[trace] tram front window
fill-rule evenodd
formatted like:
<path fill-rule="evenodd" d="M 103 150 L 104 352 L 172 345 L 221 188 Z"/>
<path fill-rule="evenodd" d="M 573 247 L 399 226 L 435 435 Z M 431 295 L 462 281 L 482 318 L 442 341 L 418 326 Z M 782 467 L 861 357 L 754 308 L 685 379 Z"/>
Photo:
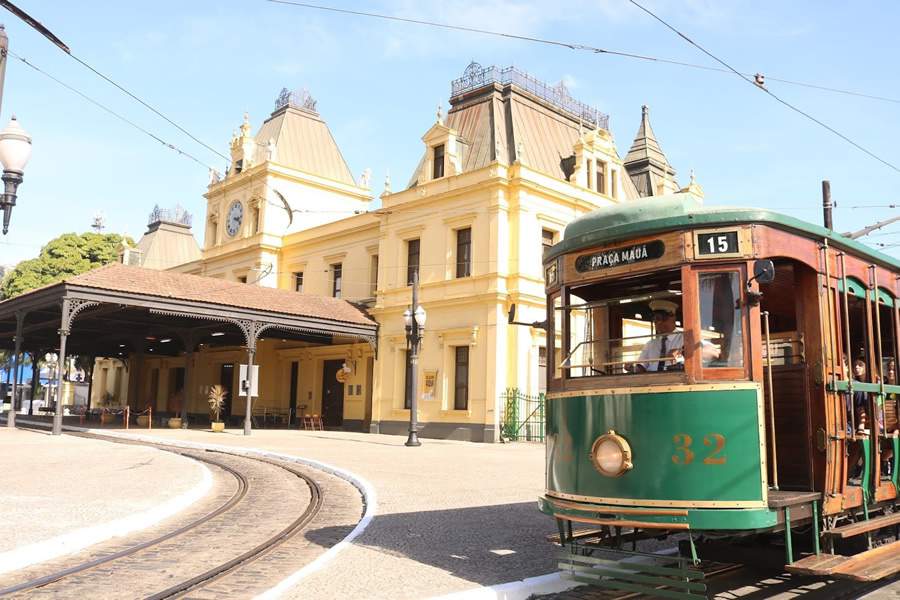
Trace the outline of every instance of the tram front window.
<path fill-rule="evenodd" d="M 701 341 L 701 359 L 703 368 L 743 367 L 743 336 L 742 327 L 743 315 L 739 277 L 737 272 L 700 273 L 699 282 Z"/>
<path fill-rule="evenodd" d="M 567 355 L 561 365 L 570 378 L 615 375 L 635 375 L 665 371 L 679 371 L 684 369 L 682 323 L 681 279 L 679 270 L 592 284 L 572 289 L 563 310 L 567 319 L 568 331 Z"/>

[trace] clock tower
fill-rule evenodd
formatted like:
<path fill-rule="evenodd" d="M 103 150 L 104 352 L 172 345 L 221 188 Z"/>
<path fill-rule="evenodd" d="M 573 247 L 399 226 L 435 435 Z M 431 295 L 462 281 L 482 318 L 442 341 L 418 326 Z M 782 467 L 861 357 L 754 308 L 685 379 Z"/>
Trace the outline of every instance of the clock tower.
<path fill-rule="evenodd" d="M 356 182 L 327 125 L 317 111 L 317 103 L 308 92 L 283 89 L 276 99 L 275 109 L 253 135 L 249 114 L 245 113 L 239 129 L 234 132 L 230 145 L 231 162 L 223 178 L 218 172 L 211 173 L 207 194 L 207 214 L 203 244 L 203 257 L 197 270 L 200 274 L 275 286 L 282 244 L 286 236 L 366 211 L 372 198 L 367 181 Z"/>

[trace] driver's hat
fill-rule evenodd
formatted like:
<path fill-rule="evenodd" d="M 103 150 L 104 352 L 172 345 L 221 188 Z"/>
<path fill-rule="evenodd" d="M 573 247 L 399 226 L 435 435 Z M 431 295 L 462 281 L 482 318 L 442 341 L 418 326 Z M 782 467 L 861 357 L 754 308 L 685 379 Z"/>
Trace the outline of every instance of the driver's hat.
<path fill-rule="evenodd" d="M 672 315 L 676 314 L 678 307 L 677 303 L 667 300 L 656 299 L 649 302 L 650 311 L 655 312 L 660 311 Z"/>

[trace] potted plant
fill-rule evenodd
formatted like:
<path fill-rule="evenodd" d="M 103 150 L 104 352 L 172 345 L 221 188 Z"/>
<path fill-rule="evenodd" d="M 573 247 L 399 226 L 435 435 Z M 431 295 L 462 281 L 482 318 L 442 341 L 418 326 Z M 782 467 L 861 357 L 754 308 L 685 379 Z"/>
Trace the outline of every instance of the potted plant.
<path fill-rule="evenodd" d="M 151 407 L 149 403 L 144 410 L 144 414 L 137 415 L 136 422 L 137 426 L 146 428 L 149 424 L 150 420 L 150 413 L 146 411 Z"/>
<path fill-rule="evenodd" d="M 220 421 L 220 415 L 225 406 L 225 401 L 228 394 L 227 390 L 221 385 L 213 385 L 210 389 L 208 395 L 208 401 L 211 411 L 214 415 L 215 419 L 211 424 L 212 431 L 216 432 L 220 432 L 224 431 L 225 423 Z"/>
<path fill-rule="evenodd" d="M 101 402 L 102 406 L 102 411 L 100 415 L 100 419 L 101 425 L 109 424 L 114 422 L 116 415 L 109 411 L 109 407 L 112 403 L 114 399 L 114 395 L 108 392 L 103 394 Z"/>
<path fill-rule="evenodd" d="M 182 426 L 182 419 L 180 415 L 181 414 L 183 398 L 183 393 L 180 391 L 172 395 L 167 402 L 167 406 L 179 416 L 172 417 L 168 419 L 168 427 L 174 429 L 180 429 Z"/>

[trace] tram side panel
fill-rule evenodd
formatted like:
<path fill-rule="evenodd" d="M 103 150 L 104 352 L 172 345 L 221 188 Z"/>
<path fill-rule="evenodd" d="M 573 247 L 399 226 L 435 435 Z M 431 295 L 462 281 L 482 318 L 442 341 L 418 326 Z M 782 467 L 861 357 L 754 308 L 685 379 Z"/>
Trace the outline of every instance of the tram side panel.
<path fill-rule="evenodd" d="M 766 507 L 765 458 L 762 395 L 758 384 L 688 386 L 682 391 L 621 393 L 560 397 L 550 399 L 548 413 L 548 453 L 547 486 L 550 495 L 568 499 L 616 505 L 756 508 Z M 611 430 L 623 437 L 630 446 L 632 467 L 617 477 L 605 476 L 596 468 L 592 450 L 597 437 Z"/>

